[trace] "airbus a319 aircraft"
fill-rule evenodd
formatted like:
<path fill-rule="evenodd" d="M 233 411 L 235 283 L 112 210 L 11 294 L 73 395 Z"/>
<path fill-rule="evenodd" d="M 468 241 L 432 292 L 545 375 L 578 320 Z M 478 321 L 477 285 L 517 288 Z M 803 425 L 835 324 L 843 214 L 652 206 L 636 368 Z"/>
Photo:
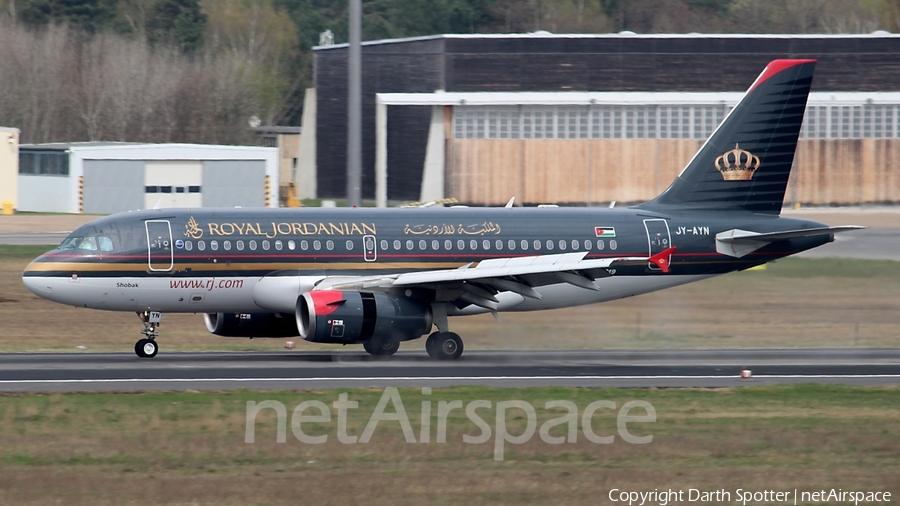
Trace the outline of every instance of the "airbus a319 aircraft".
<path fill-rule="evenodd" d="M 489 312 L 543 310 L 602 302 L 650 292 L 756 266 L 833 241 L 834 233 L 861 227 L 829 227 L 820 223 L 780 216 L 816 60 L 793 59 L 772 61 L 669 188 L 651 201 L 629 208 L 210 209 L 165 209 L 123 213 L 101 218 L 76 229 L 59 247 L 35 259 L 22 274 L 25 285 L 38 296 L 75 307 L 136 312 L 145 324 L 134 350 L 139 357 L 155 357 L 161 313 L 202 313 L 210 333 L 232 337 L 297 337 L 316 343 L 361 344 L 372 355 L 392 355 L 402 342 L 417 339 L 437 328 L 426 340 L 426 352 L 435 359 L 457 359 L 464 343 L 449 327 L 448 317 Z"/>

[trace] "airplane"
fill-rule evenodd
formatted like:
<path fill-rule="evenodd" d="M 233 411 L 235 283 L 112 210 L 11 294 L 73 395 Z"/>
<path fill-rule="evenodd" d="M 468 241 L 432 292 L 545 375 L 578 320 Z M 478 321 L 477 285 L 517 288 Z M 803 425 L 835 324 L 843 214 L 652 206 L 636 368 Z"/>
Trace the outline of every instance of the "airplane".
<path fill-rule="evenodd" d="M 122 213 L 100 218 L 75 230 L 59 246 L 28 264 L 22 281 L 35 295 L 63 304 L 94 309 L 137 312 L 144 326 L 134 352 L 143 359 L 157 356 L 161 313 L 202 313 L 209 333 L 230 337 L 300 337 L 313 343 L 360 344 L 372 355 L 393 355 L 402 342 L 424 337 L 428 356 L 446 361 L 459 358 L 464 341 L 449 329 L 450 316 L 552 309 L 603 302 L 655 291 L 757 266 L 833 241 L 836 233 L 865 227 L 827 225 L 780 215 L 816 60 L 783 58 L 770 63 L 666 191 L 649 201 L 629 208 L 569 208 L 521 207 L 489 208 L 439 207 L 404 209 L 323 208 L 247 209 L 230 208 L 160 209 Z"/>

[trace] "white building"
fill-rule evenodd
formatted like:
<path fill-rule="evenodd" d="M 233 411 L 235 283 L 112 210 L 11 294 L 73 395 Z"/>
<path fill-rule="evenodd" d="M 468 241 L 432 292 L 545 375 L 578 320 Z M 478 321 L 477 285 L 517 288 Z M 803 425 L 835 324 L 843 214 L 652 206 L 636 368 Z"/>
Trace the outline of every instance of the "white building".
<path fill-rule="evenodd" d="M 277 207 L 279 180 L 278 148 L 265 147 L 180 144 L 100 143 L 61 143 L 21 145 L 19 150 L 18 211 L 104 214 L 157 207 Z"/>

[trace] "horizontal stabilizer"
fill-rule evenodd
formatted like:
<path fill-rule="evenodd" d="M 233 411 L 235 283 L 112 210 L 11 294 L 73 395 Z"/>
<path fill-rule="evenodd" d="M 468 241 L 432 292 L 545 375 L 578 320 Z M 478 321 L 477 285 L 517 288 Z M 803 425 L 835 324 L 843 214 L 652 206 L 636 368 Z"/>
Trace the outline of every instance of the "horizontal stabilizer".
<path fill-rule="evenodd" d="M 738 258 L 742 257 L 773 242 L 790 239 L 828 235 L 841 232 L 863 229 L 867 227 L 849 225 L 847 226 L 823 227 L 767 233 L 760 233 L 738 229 L 733 229 L 716 234 L 716 247 L 718 253 Z"/>

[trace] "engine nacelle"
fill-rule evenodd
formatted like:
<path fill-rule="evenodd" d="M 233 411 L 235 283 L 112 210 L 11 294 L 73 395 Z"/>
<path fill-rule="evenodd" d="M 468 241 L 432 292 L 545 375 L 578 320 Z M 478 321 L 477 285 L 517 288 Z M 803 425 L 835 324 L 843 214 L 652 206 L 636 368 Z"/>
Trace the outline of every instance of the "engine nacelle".
<path fill-rule="evenodd" d="M 205 313 L 204 320 L 208 331 L 216 335 L 228 337 L 270 338 L 293 337 L 300 335 L 296 325 L 296 319 L 289 314 L 284 315 L 272 313 L 246 313 L 242 314 L 228 313 Z"/>
<path fill-rule="evenodd" d="M 296 325 L 301 337 L 307 341 L 323 343 L 340 343 L 347 344 L 367 341 L 373 338 L 403 341 L 419 338 L 432 328 L 432 317 L 430 305 L 409 298 L 377 293 L 366 293 L 347 291 L 324 290 L 303 293 L 298 299 L 296 307 Z"/>

